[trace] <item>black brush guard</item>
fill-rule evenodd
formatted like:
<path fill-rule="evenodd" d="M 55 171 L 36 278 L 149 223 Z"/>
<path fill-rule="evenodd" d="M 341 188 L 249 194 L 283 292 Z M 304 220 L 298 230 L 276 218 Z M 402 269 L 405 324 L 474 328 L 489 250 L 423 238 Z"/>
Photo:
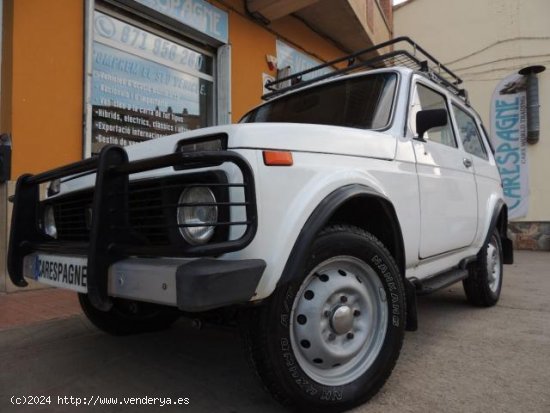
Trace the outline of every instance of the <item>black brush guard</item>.
<path fill-rule="evenodd" d="M 252 240 L 257 230 L 257 215 L 253 174 L 247 161 L 236 152 L 222 151 L 177 153 L 129 162 L 126 151 L 121 146 L 111 145 L 104 147 L 98 156 L 35 175 L 22 175 L 17 181 L 14 199 L 8 253 L 8 271 L 13 284 L 22 287 L 28 285 L 23 276 L 23 261 L 25 256 L 33 252 L 66 253 L 78 253 L 88 256 L 87 283 L 89 299 L 97 308 L 107 311 L 112 305 L 107 295 L 108 269 L 115 262 L 130 256 L 207 257 L 244 249 Z M 243 177 L 243 184 L 226 184 L 230 186 L 243 187 L 245 202 L 238 204 L 245 206 L 247 221 L 235 222 L 220 222 L 212 225 L 247 225 L 244 234 L 238 239 L 201 245 L 175 246 L 158 246 L 140 245 L 131 235 L 128 213 L 129 176 L 133 174 L 166 167 L 176 167 L 179 171 L 217 166 L 227 162 L 232 163 L 240 169 Z M 57 179 L 86 176 L 95 172 L 96 176 L 92 206 L 92 220 L 90 230 L 90 240 L 88 244 L 63 243 L 55 240 L 43 233 L 38 224 L 41 214 L 39 185 Z M 197 224 L 181 224 L 189 226 Z"/>

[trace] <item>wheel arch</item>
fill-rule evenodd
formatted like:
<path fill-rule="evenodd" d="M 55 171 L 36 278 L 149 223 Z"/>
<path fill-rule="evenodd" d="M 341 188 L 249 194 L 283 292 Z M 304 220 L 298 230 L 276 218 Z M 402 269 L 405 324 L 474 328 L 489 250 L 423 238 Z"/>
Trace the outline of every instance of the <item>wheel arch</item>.
<path fill-rule="evenodd" d="M 332 223 L 354 225 L 364 229 L 379 239 L 394 257 L 403 280 L 405 288 L 407 308 L 406 327 L 408 331 L 416 331 L 418 326 L 416 302 L 416 290 L 414 286 L 405 276 L 405 248 L 401 229 L 394 206 L 387 197 L 371 187 L 358 184 L 350 184 L 336 190 L 323 199 L 309 217 L 301 230 L 288 258 L 282 274 L 278 282 L 278 287 L 287 284 L 302 273 L 305 267 L 309 249 L 318 233 L 326 226 Z M 369 213 L 374 215 L 377 219 L 371 219 Z M 382 220 L 378 214 L 382 214 Z M 388 225 L 391 230 L 387 231 Z"/>
<path fill-rule="evenodd" d="M 314 210 L 302 228 L 292 249 L 279 281 L 279 285 L 289 282 L 296 276 L 305 265 L 307 253 L 317 234 L 327 225 L 333 223 L 338 223 L 358 226 L 368 231 L 378 238 L 388 249 L 394 258 L 403 277 L 405 273 L 405 255 L 403 238 L 400 225 L 393 204 L 385 195 L 370 187 L 359 184 L 350 184 L 337 189 L 324 198 Z M 374 220 L 368 219 L 371 213 L 378 217 Z M 381 213 L 384 219 L 379 219 Z M 386 231 L 389 225 L 391 231 Z"/>
<path fill-rule="evenodd" d="M 507 231 L 508 229 L 508 210 L 507 206 L 503 200 L 499 199 L 495 205 L 487 234 L 485 240 L 484 245 L 488 242 L 494 230 L 497 229 L 500 235 L 503 252 L 504 264 L 513 264 L 513 246 L 512 242 L 508 237 Z"/>

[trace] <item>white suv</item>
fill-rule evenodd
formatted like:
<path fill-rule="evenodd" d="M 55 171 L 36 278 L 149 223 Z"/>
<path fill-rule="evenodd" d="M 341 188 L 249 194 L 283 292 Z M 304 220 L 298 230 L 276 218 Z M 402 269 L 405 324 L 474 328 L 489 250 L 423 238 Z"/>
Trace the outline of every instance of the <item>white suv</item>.
<path fill-rule="evenodd" d="M 98 328 L 117 335 L 167 328 L 181 313 L 206 318 L 219 308 L 237 313 L 252 361 L 267 388 L 284 405 L 309 411 L 340 411 L 364 402 L 377 392 L 389 376 L 398 357 L 406 329 L 416 330 L 416 297 L 462 280 L 468 301 L 478 306 L 492 306 L 498 301 L 502 284 L 502 265 L 513 261 L 511 241 L 507 238 L 507 210 L 492 149 L 479 118 L 457 85 L 461 80 L 416 45 L 414 54 L 401 50 L 370 59 L 362 58 L 376 49 L 401 42 L 413 44 L 408 38 L 401 38 L 321 66 L 348 65 L 316 79 L 305 80 L 313 69 L 271 84 L 274 98 L 249 112 L 239 124 L 191 131 L 128 147 L 108 146 L 96 157 L 37 175 L 23 175 L 16 184 L 8 260 L 10 277 L 16 285 L 26 286 L 25 277 L 78 292 L 84 313 Z M 434 73 L 426 61 L 435 62 L 441 72 Z M 42 196 L 41 184 L 49 183 L 47 196 Z M 354 73 L 366 66 L 384 68 Z M 400 66 L 386 67 L 396 61 Z"/>

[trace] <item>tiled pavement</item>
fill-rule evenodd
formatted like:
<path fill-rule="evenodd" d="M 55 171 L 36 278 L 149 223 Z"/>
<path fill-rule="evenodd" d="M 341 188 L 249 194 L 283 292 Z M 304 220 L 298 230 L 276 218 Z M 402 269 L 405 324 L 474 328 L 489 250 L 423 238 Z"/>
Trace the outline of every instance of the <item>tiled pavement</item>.
<path fill-rule="evenodd" d="M 104 413 L 197 412 L 278 413 L 284 411 L 263 390 L 248 366 L 237 329 L 215 328 L 206 324 L 200 330 L 192 329 L 190 320 L 182 319 L 167 331 L 124 337 L 109 336 L 94 328 L 83 315 L 66 317 L 79 312 L 75 293 L 47 290 L 23 292 L 0 297 L 0 413 L 72 413 L 79 412 Z M 459 283 L 432 295 L 418 297 L 419 330 L 406 334 L 402 352 L 395 369 L 386 385 L 369 403 L 356 409 L 354 413 L 422 412 L 550 413 L 550 308 L 550 253 L 521 251 L 516 253 L 516 264 L 505 267 L 504 285 L 501 300 L 495 307 L 480 309 L 469 306 Z M 101 397 L 190 397 L 190 406 L 89 406 L 59 405 L 57 396 L 91 397 L 92 394 Z M 12 406 L 9 398 L 15 395 L 52 395 L 52 406 Z M 34 322 L 38 318 L 67 317 L 62 319 Z M 11 327 L 16 321 L 27 325 Z"/>
<path fill-rule="evenodd" d="M 154 412 L 202 412 L 277 413 L 284 411 L 261 388 L 247 364 L 236 329 L 215 328 L 208 325 L 199 330 L 191 328 L 190 320 L 182 319 L 167 331 L 124 337 L 112 337 L 94 328 L 79 311 L 76 294 L 57 290 L 43 290 L 0 295 L 0 412 L 19 413 L 41 412 L 72 413 L 82 411 L 107 413 Z M 521 251 L 516 253 L 516 264 L 505 267 L 503 294 L 497 306 L 481 309 L 468 306 L 460 283 L 431 295 L 418 298 L 419 331 L 407 333 L 398 363 L 388 382 L 369 404 L 357 408 L 354 413 L 421 412 L 550 413 L 550 311 L 549 307 L 550 287 L 550 253 Z M 190 406 L 89 406 L 59 405 L 56 396 L 91 397 L 92 394 L 102 397 L 190 397 Z M 10 396 L 49 395 L 55 402 L 50 406 L 15 406 L 10 403 Z"/>
<path fill-rule="evenodd" d="M 14 327 L 38 323 L 43 321 L 70 317 L 81 313 L 76 293 L 64 290 L 54 289 L 47 289 L 19 292 L 7 294 L 0 293 L 0 331 Z"/>

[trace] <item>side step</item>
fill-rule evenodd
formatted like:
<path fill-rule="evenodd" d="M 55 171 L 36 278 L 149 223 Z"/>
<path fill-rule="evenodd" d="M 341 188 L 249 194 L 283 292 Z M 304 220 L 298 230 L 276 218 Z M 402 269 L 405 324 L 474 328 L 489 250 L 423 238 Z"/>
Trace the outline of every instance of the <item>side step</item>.
<path fill-rule="evenodd" d="M 416 287 L 417 295 L 424 295 L 432 293 L 443 288 L 447 287 L 468 277 L 468 270 L 460 268 L 457 268 L 437 274 L 433 276 L 423 280 L 413 280 Z"/>

